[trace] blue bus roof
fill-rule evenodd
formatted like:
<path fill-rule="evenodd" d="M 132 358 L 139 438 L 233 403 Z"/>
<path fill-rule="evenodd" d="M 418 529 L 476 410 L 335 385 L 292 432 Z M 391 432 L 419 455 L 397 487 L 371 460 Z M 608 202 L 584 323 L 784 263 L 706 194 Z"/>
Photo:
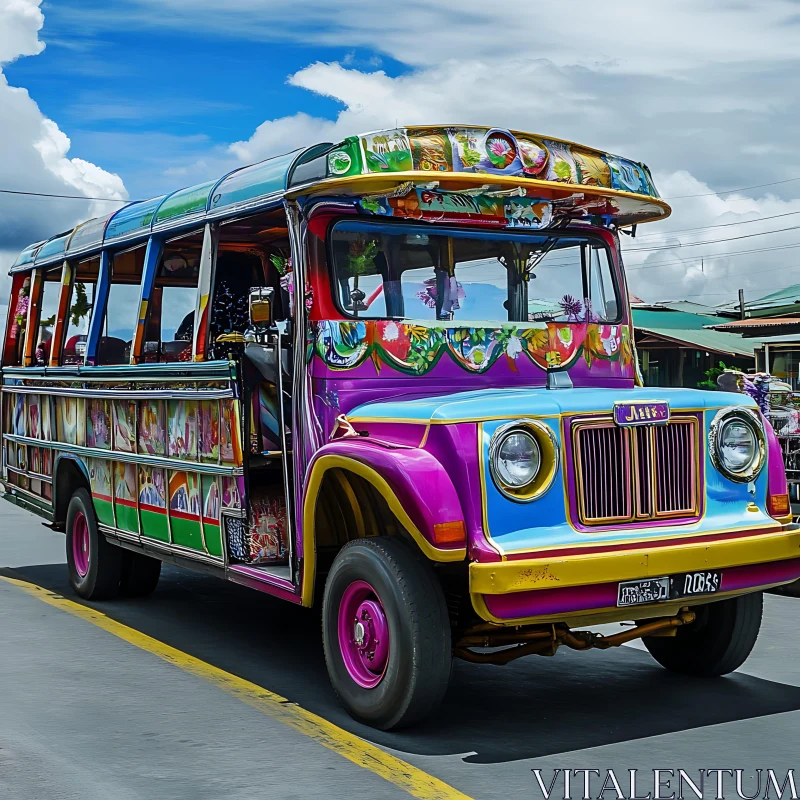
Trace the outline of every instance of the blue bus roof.
<path fill-rule="evenodd" d="M 669 207 L 660 200 L 646 165 L 569 142 L 516 131 L 484 127 L 423 126 L 380 131 L 347 138 L 338 144 L 322 143 L 234 170 L 219 179 L 144 201 L 129 203 L 108 216 L 86 221 L 72 230 L 25 248 L 16 261 L 11 272 L 57 263 L 63 259 L 93 254 L 106 247 L 149 237 L 150 233 L 177 230 L 203 222 L 267 209 L 281 203 L 289 189 L 299 193 L 322 182 L 331 188 L 349 185 L 351 193 L 359 193 L 356 179 L 373 177 L 397 183 L 420 182 L 457 176 L 490 183 L 493 175 L 506 183 L 513 177 L 530 194 L 543 189 L 562 197 L 577 197 L 576 191 L 610 198 L 612 213 L 605 215 L 623 225 L 669 216 Z"/>

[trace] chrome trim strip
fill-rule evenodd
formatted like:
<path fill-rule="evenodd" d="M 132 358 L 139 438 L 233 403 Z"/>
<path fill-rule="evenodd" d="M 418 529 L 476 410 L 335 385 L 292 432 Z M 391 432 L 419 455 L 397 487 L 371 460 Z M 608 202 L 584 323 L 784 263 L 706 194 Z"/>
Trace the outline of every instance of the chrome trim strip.
<path fill-rule="evenodd" d="M 148 455 L 128 453 L 120 451 L 67 444 L 59 442 L 53 442 L 9 434 L 3 434 L 3 439 L 12 442 L 80 455 L 90 458 L 98 458 L 115 461 L 144 465 L 177 471 L 184 471 L 198 473 L 220 475 L 229 477 L 243 475 L 243 467 L 219 465 L 203 462 L 188 461 Z"/>
<path fill-rule="evenodd" d="M 14 378 L 31 380 L 65 380 L 146 382 L 154 380 L 179 382 L 186 379 L 198 381 L 205 380 L 233 379 L 235 364 L 229 361 L 212 361 L 210 362 L 175 362 L 151 364 L 104 366 L 28 367 L 5 367 L 2 371 L 3 379 Z"/>
<path fill-rule="evenodd" d="M 224 567 L 223 561 L 218 557 L 179 545 L 165 543 L 165 542 L 129 532 L 113 527 L 98 523 L 99 530 L 106 535 L 125 541 L 134 543 L 172 555 L 180 556 L 188 559 L 198 561 L 220 567 Z"/>
<path fill-rule="evenodd" d="M 8 384 L 1 387 L 0 391 L 11 394 L 28 394 L 62 396 L 69 396 L 83 398 L 130 399 L 174 399 L 213 400 L 230 399 L 234 397 L 233 391 L 216 389 L 202 390 L 175 390 L 163 389 L 159 390 L 139 389 L 75 389 L 63 387 L 39 386 L 24 386 Z"/>

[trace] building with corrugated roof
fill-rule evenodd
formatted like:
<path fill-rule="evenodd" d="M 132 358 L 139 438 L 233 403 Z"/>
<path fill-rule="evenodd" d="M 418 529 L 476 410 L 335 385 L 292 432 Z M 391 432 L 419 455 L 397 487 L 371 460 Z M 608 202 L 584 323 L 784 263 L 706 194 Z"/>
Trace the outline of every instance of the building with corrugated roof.
<path fill-rule="evenodd" d="M 719 322 L 719 317 L 713 315 L 714 308 L 684 301 L 654 304 L 632 303 L 635 342 L 645 385 L 695 387 L 706 378 L 706 371 L 720 363 L 746 371 L 752 371 L 755 365 L 754 352 L 758 342 L 746 339 L 736 332 L 725 332 L 708 328 Z"/>

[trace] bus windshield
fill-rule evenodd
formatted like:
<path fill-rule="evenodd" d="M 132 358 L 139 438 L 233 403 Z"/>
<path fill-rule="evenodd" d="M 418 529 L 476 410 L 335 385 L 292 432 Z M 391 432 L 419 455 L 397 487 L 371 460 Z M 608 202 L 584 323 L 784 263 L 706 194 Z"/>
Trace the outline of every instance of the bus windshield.
<path fill-rule="evenodd" d="M 522 233 L 481 232 L 446 229 L 431 230 L 430 226 L 378 224 L 343 220 L 334 226 L 331 236 L 334 290 L 341 311 L 350 317 L 423 320 L 498 321 L 618 322 L 621 308 L 608 249 L 601 240 L 570 232 L 530 235 Z"/>

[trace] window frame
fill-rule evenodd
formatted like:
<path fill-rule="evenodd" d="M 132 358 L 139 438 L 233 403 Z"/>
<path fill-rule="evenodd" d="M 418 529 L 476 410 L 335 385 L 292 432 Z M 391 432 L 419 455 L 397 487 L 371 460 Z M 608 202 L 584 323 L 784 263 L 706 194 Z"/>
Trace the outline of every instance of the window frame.
<path fill-rule="evenodd" d="M 617 316 L 615 320 L 598 320 L 597 324 L 612 325 L 624 324 L 626 300 L 622 290 L 624 284 L 621 278 L 621 268 L 615 257 L 616 251 L 600 233 L 567 228 L 556 230 L 529 231 L 479 228 L 472 225 L 459 226 L 451 224 L 434 225 L 406 220 L 393 220 L 389 218 L 376 220 L 350 216 L 339 216 L 330 223 L 325 235 L 326 272 L 329 290 L 336 310 L 347 320 L 368 321 L 392 321 L 400 323 L 415 321 L 446 323 L 451 327 L 459 327 L 459 320 L 431 320 L 419 317 L 357 316 L 343 308 L 337 286 L 336 264 L 333 251 L 333 233 L 340 223 L 357 223 L 368 227 L 385 228 L 396 226 L 399 233 L 404 232 L 446 236 L 454 232 L 458 233 L 460 238 L 483 238 L 495 240 L 509 239 L 518 241 L 529 237 L 583 239 L 590 244 L 597 243 L 597 249 L 603 249 L 606 253 L 617 306 Z M 499 325 L 506 324 L 527 325 L 532 321 L 496 320 Z M 581 278 L 585 282 L 591 279 L 591 270 L 583 269 Z M 563 324 L 576 324 L 564 320 Z"/>

